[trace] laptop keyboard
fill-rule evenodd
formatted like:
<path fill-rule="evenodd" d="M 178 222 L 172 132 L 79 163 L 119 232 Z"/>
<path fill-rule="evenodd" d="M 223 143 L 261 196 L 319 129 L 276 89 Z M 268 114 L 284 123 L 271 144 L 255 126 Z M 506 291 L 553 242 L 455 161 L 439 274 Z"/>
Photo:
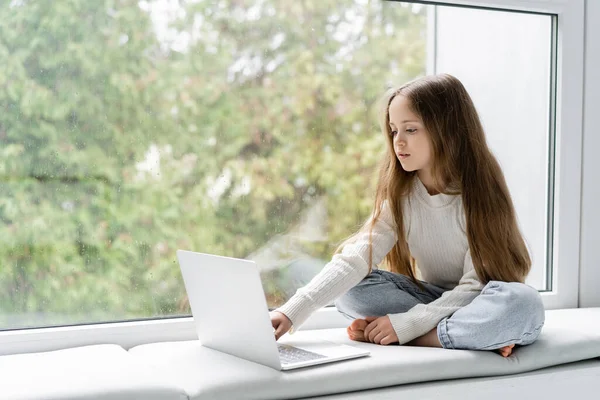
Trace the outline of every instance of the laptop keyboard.
<path fill-rule="evenodd" d="M 324 358 L 327 356 L 301 349 L 291 346 L 283 344 L 278 344 L 278 348 L 281 362 L 285 364 L 314 360 Z"/>

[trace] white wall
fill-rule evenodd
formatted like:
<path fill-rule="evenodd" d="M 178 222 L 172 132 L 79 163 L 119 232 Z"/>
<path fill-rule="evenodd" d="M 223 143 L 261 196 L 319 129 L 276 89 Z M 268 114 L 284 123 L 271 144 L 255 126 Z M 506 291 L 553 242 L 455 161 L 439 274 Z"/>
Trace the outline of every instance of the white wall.
<path fill-rule="evenodd" d="M 581 243 L 580 261 L 581 259 L 579 302 L 579 307 L 600 307 L 600 207 L 600 154 L 600 94 L 600 23 L 600 0 L 586 0 L 586 36 L 585 59 L 584 111 L 582 208 Z"/>
<path fill-rule="evenodd" d="M 438 6 L 437 14 L 435 73 L 451 73 L 461 80 L 469 92 L 478 110 L 487 135 L 489 145 L 501 164 L 512 195 L 522 231 L 529 246 L 533 260 L 533 268 L 526 282 L 539 289 L 546 289 L 546 254 L 548 170 L 548 142 L 550 98 L 550 73 L 551 17 L 543 15 L 493 11 L 458 7 Z"/>

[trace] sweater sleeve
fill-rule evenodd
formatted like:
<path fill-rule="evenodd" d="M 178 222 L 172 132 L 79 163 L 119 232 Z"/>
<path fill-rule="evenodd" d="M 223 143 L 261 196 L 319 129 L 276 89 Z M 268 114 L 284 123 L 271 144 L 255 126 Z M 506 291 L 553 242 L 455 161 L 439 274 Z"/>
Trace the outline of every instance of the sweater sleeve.
<path fill-rule="evenodd" d="M 300 327 L 313 312 L 329 303 L 345 293 L 357 284 L 369 273 L 369 230 L 359 234 L 354 242 L 347 244 L 340 253 L 334 255 L 332 259 L 308 284 L 301 288 L 282 306 L 276 310 L 286 315 L 293 323 L 292 333 Z M 372 265 L 374 266 L 380 263 L 393 247 L 397 240 L 397 236 L 393 217 L 389 208 L 384 204 L 382 211 L 372 230 Z"/>
<path fill-rule="evenodd" d="M 465 256 L 463 271 L 463 275 L 458 284 L 454 289 L 444 292 L 440 298 L 428 304 L 418 304 L 405 313 L 392 314 L 388 314 L 393 327 L 398 337 L 400 344 L 404 344 L 427 333 L 437 326 L 440 321 L 446 317 L 450 316 L 456 311 L 472 302 L 473 299 L 479 295 L 484 285 L 480 282 L 473 265 L 469 249 Z"/>

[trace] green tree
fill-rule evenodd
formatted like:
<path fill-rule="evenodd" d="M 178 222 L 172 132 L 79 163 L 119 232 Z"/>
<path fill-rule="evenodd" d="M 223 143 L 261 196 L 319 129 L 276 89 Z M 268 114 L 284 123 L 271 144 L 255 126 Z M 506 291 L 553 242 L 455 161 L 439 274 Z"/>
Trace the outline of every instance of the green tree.
<path fill-rule="evenodd" d="M 188 310 L 175 256 L 177 247 L 243 258 L 296 224 L 301 213 L 320 199 L 327 199 L 327 241 L 303 243 L 306 253 L 326 261 L 337 243 L 355 230 L 371 209 L 374 167 L 384 146 L 373 114 L 375 102 L 388 85 L 400 83 L 424 72 L 425 40 L 425 11 L 406 4 L 375 1 L 247 1 L 237 0 L 180 2 L 169 20 L 154 8 L 163 2 L 123 0 L 49 2 L 20 0 L 0 6 L 0 148 L 0 220 L 0 315 L 0 327 L 72 323 L 185 314 Z M 285 299 L 281 274 L 264 275 L 271 306 Z"/>

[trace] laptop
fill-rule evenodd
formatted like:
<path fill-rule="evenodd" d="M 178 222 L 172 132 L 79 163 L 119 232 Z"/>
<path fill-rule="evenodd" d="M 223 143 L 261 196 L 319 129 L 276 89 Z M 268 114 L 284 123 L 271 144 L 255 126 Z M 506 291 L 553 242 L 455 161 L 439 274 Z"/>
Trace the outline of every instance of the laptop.
<path fill-rule="evenodd" d="M 361 357 L 370 355 L 369 351 L 346 345 L 325 341 L 320 342 L 305 340 L 296 345 L 292 340 L 286 340 L 285 344 L 276 342 L 258 267 L 253 261 L 200 253 L 182 250 L 178 250 L 177 255 L 195 323 L 198 338 L 203 346 L 267 366 L 279 370 L 287 370 Z"/>

